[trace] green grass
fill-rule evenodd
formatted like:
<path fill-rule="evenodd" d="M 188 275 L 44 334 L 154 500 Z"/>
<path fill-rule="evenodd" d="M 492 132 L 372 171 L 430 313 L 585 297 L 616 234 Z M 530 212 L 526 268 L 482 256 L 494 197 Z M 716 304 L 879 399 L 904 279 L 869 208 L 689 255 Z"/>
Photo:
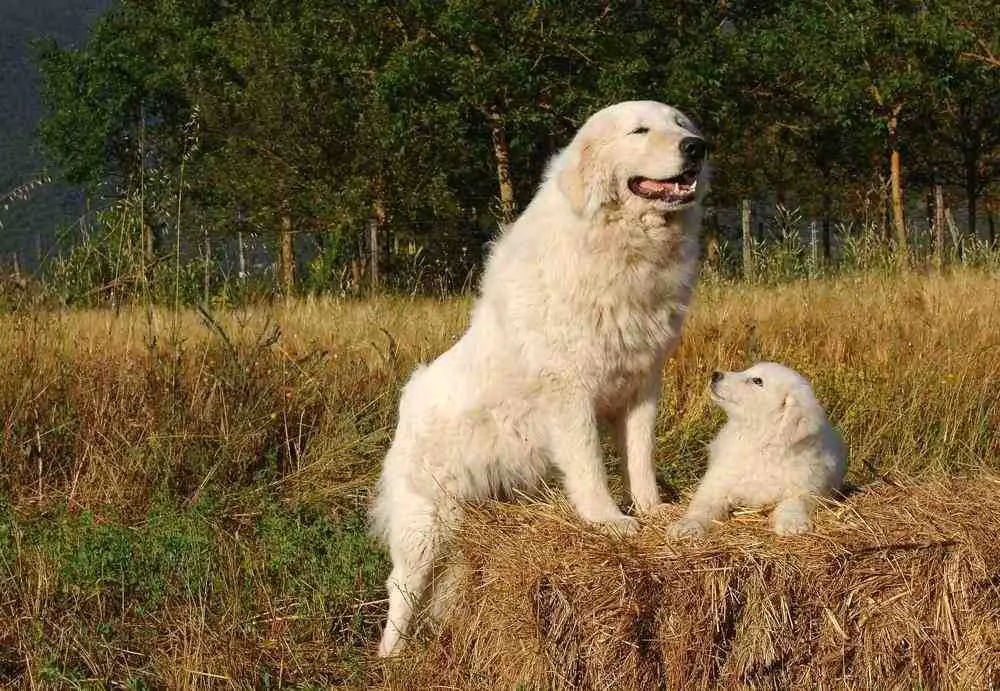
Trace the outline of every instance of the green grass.
<path fill-rule="evenodd" d="M 217 635 L 234 636 L 225 651 L 250 656 L 239 667 L 242 678 L 230 680 L 243 685 L 251 679 L 265 688 L 280 681 L 317 684 L 362 683 L 366 672 L 364 649 L 376 632 L 377 610 L 365 604 L 381 597 L 376 588 L 386 569 L 384 557 L 365 533 L 363 516 L 355 510 L 336 520 L 310 509 L 273 503 L 266 504 L 261 514 L 225 526 L 220 511 L 156 506 L 142 523 L 127 525 L 110 517 L 58 509 L 42 516 L 18 517 L 7 508 L 0 518 L 0 575 L 11 599 L 20 600 L 25 612 L 35 611 L 36 617 L 12 624 L 17 646 L 0 647 L 0 672 L 8 682 L 28 674 L 37 679 L 82 687 L 98 681 L 99 668 L 114 670 L 113 679 L 124 684 L 159 686 L 167 681 L 191 685 L 218 660 Z M 297 665 L 284 659 L 282 647 L 312 644 L 318 636 L 331 647 L 322 654 L 323 666 L 305 658 Z M 169 665 L 183 665 L 184 670 L 149 669 L 149 654 L 166 652 L 174 646 Z M 197 616 L 194 621 L 176 621 L 180 613 Z M 177 645 L 179 635 L 191 635 L 186 647 Z M 25 652 L 36 666 L 25 670 Z"/>

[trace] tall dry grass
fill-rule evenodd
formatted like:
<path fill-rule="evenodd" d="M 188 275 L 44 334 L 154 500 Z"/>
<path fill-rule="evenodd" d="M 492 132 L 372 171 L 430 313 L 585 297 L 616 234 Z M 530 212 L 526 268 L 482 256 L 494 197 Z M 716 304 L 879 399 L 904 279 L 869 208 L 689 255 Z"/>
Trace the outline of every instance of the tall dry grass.
<path fill-rule="evenodd" d="M 75 684 L 92 677 L 193 689 L 222 683 L 249 688 L 278 682 L 358 684 L 372 676 L 364 651 L 379 624 L 385 559 L 362 533 L 365 498 L 391 434 L 399 388 L 417 362 L 431 359 L 449 346 L 466 325 L 469 301 L 381 298 L 364 301 L 304 300 L 212 314 L 135 307 L 113 310 L 16 312 L 0 315 L 0 593 L 0 678 L 11 685 L 46 679 Z M 765 288 L 704 284 L 692 309 L 681 350 L 665 371 L 657 454 L 668 498 L 689 486 L 703 467 L 706 443 L 722 420 L 703 392 L 709 372 L 765 358 L 786 362 L 807 374 L 849 443 L 854 483 L 1000 467 L 1000 295 L 995 274 L 964 270 L 951 275 L 833 278 Z"/>

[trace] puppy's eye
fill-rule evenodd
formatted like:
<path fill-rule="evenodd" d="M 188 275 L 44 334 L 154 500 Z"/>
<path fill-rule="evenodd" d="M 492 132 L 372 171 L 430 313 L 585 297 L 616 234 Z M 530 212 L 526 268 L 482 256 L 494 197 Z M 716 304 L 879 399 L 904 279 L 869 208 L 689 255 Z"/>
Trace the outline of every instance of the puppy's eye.
<path fill-rule="evenodd" d="M 649 128 L 644 126 L 640 126 L 633 130 L 630 134 L 645 134 L 649 132 Z"/>
<path fill-rule="evenodd" d="M 759 387 L 763 387 L 764 382 L 763 382 L 762 378 L 758 377 L 751 378 L 751 382 L 755 385 Z"/>

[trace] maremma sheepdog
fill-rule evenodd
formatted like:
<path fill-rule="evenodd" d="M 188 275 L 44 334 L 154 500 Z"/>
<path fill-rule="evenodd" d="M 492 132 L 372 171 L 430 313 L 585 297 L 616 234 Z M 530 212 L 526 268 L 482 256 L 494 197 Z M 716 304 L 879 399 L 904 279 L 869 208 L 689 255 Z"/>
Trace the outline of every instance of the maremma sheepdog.
<path fill-rule="evenodd" d="M 659 504 L 653 464 L 654 426 L 663 363 L 676 346 L 697 273 L 702 200 L 707 186 L 704 140 L 686 115 L 664 104 L 646 101 L 618 103 L 593 115 L 551 163 L 533 200 L 516 222 L 505 228 L 490 252 L 469 329 L 454 346 L 429 365 L 418 368 L 402 391 L 397 429 L 382 470 L 373 507 L 374 532 L 388 544 L 393 567 L 387 581 L 389 611 L 378 654 L 393 655 L 401 649 L 415 606 L 425 597 L 441 547 L 461 513 L 463 503 L 532 490 L 556 469 L 571 503 L 582 518 L 616 534 L 636 532 L 637 520 L 622 513 L 609 492 L 598 435 L 599 424 L 608 423 L 622 455 L 634 509 L 645 513 Z"/>
<path fill-rule="evenodd" d="M 846 451 L 841 437 L 830 425 L 807 380 L 795 371 L 776 363 L 759 363 L 742 372 L 713 372 L 709 397 L 727 413 L 728 421 L 710 445 L 708 468 L 684 516 L 667 530 L 671 537 L 694 537 L 702 535 L 712 522 L 726 517 L 730 509 L 737 506 L 757 508 L 774 505 L 770 520 L 774 531 L 781 535 L 801 534 L 811 529 L 811 515 L 818 497 L 828 497 L 841 488 L 846 468 Z"/>

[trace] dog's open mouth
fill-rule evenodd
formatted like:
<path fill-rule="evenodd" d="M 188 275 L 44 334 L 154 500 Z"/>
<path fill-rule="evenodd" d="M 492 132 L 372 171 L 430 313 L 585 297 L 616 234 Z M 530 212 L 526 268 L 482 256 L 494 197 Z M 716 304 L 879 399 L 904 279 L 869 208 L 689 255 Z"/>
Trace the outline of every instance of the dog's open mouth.
<path fill-rule="evenodd" d="M 664 201 L 673 204 L 680 204 L 694 201 L 697 184 L 698 170 L 688 170 L 670 179 L 657 179 L 641 177 L 634 177 L 629 179 L 628 186 L 631 192 L 645 199 Z"/>

